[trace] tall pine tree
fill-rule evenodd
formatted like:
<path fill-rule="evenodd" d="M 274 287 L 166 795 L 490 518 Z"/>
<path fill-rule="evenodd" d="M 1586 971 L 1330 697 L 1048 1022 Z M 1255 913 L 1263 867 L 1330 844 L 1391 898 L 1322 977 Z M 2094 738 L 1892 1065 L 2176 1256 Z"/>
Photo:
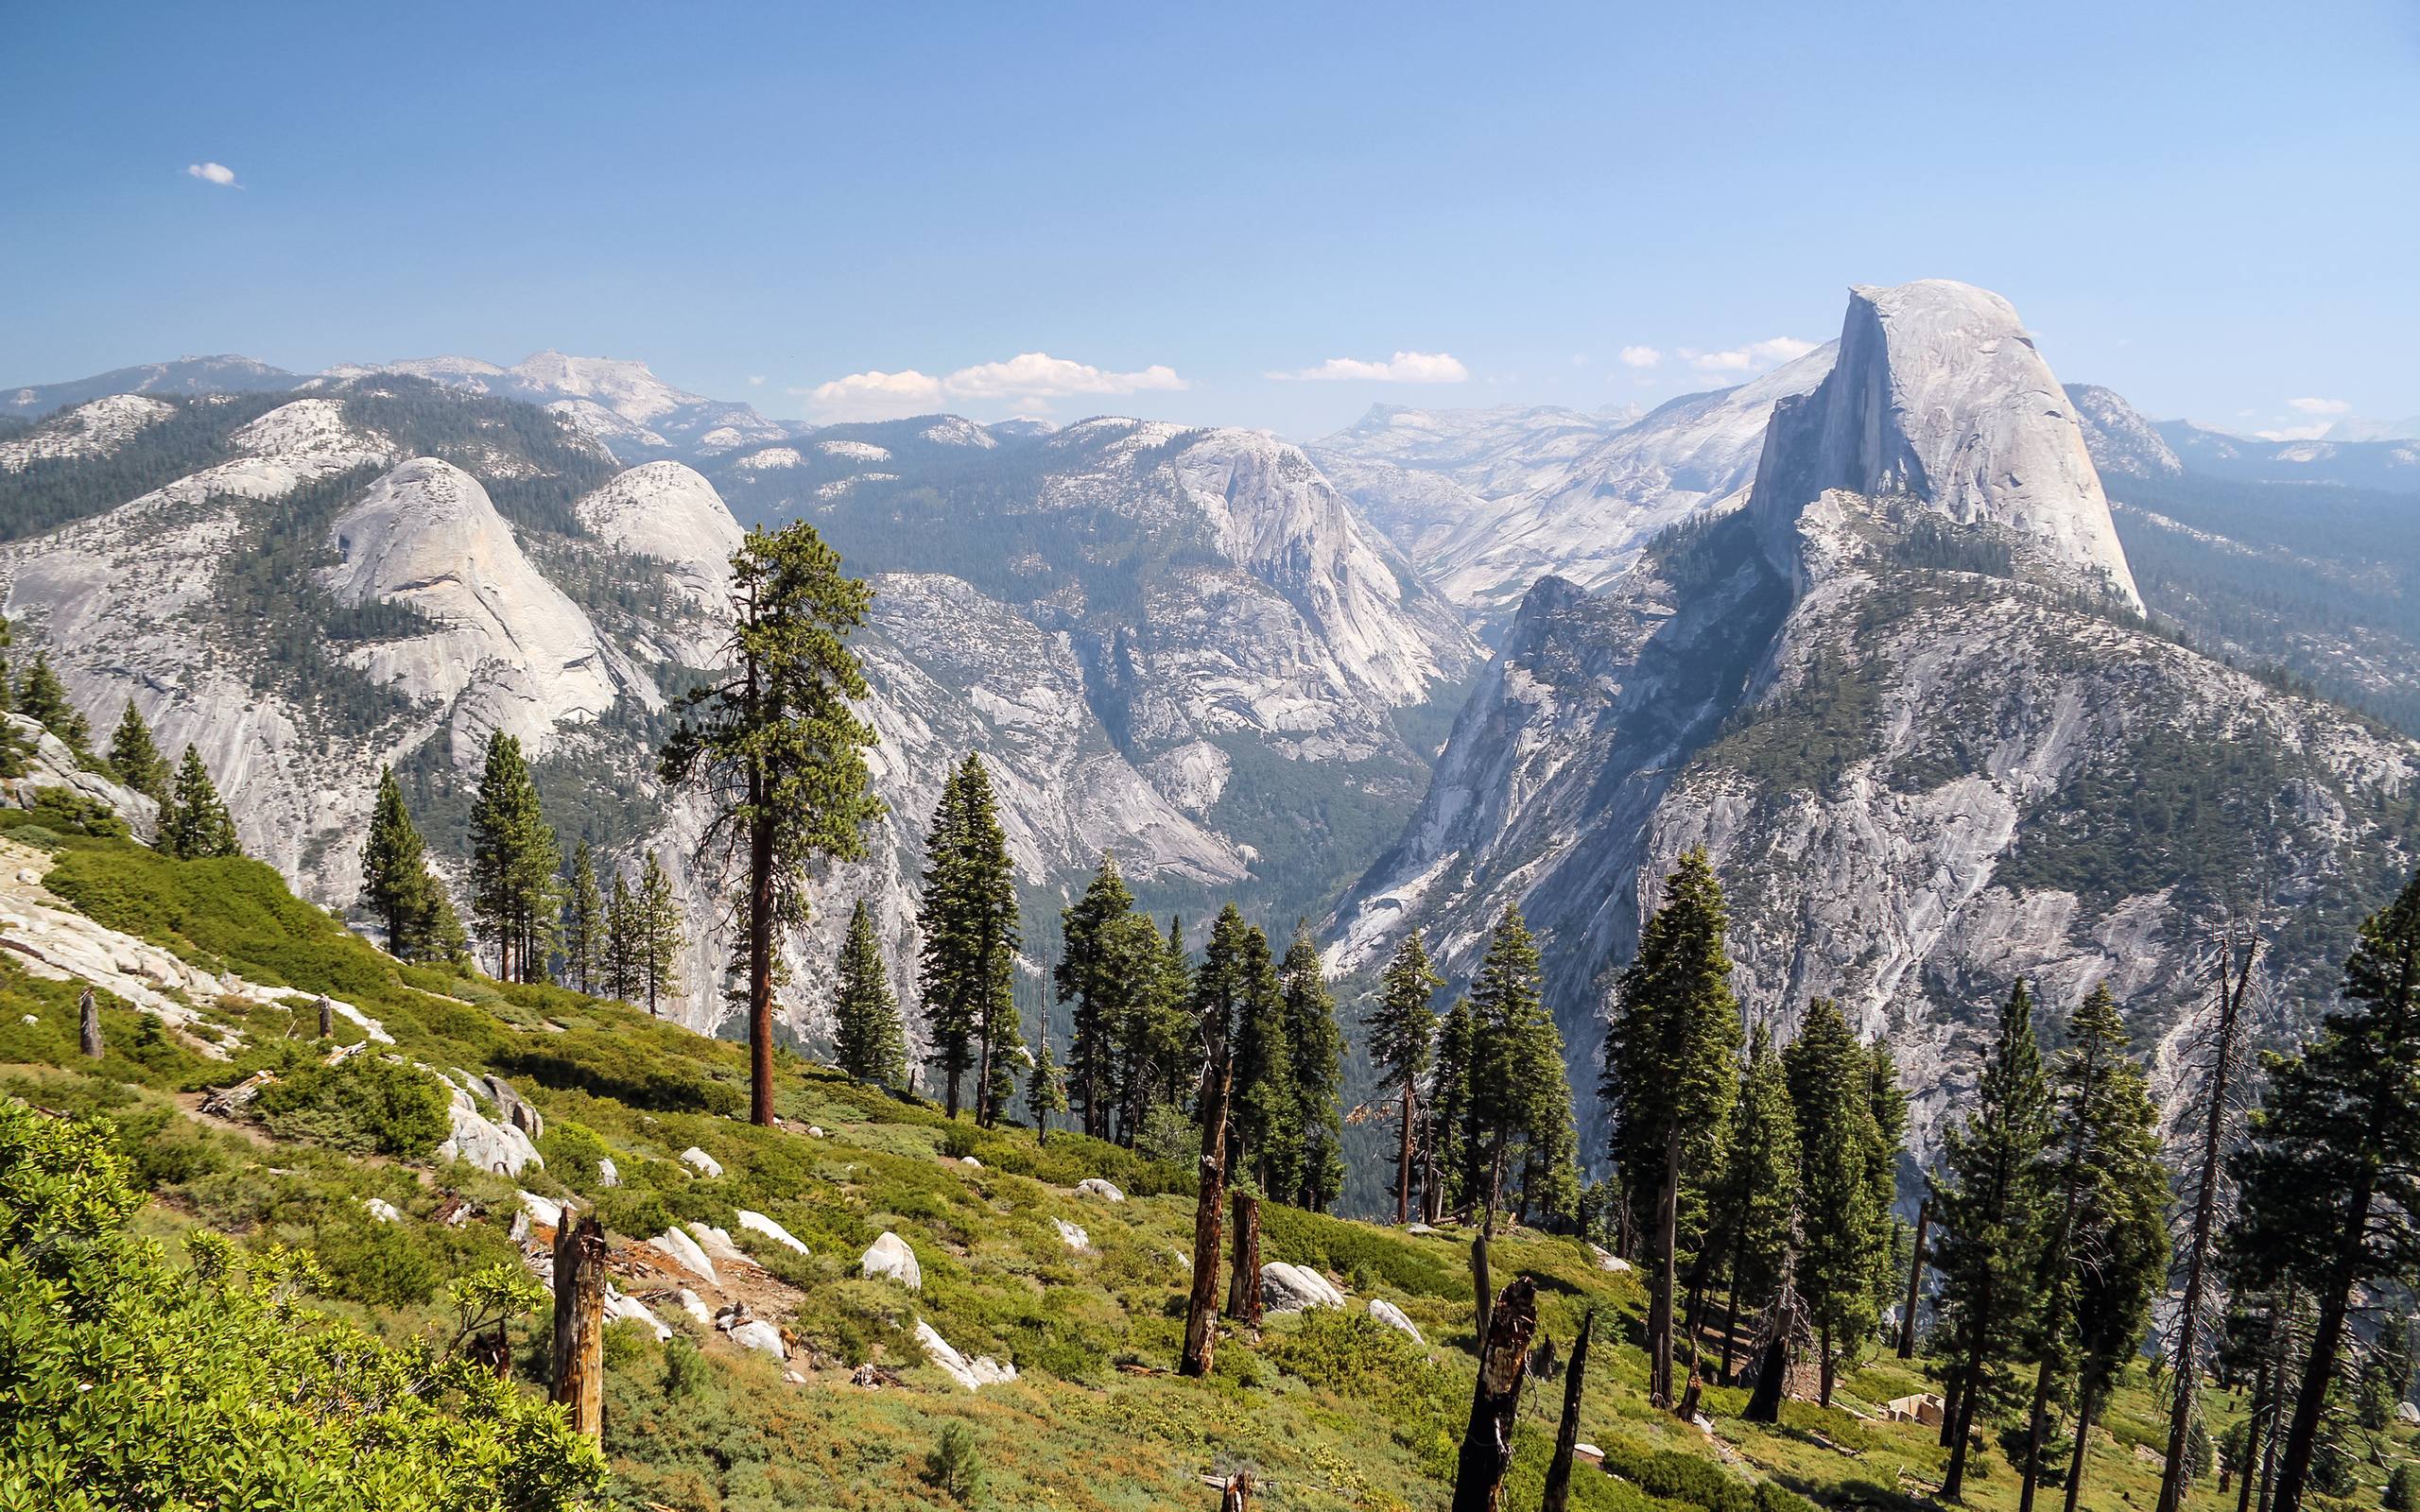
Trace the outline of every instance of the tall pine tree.
<path fill-rule="evenodd" d="M 1672 1384 L 1675 1297 L 1682 1211 L 1712 1164 L 1722 1127 L 1738 1091 L 1737 1062 L 1742 1033 L 1724 945 L 1727 916 L 1710 861 L 1702 847 L 1685 852 L 1666 885 L 1663 902 L 1642 929 L 1638 952 L 1619 980 L 1616 1010 L 1608 1033 L 1603 1092 L 1614 1116 L 1613 1156 L 1634 1207 L 1651 1213 L 1650 1398 L 1660 1407 L 1679 1405 Z"/>
<path fill-rule="evenodd" d="M 2013 988 L 1963 1125 L 1945 1135 L 1943 1165 L 1934 1177 L 1935 1267 L 1942 1280 L 1940 1308 L 1950 1349 L 1950 1409 L 1944 1432 L 1950 1456 L 1942 1494 L 1946 1501 L 1962 1497 L 1974 1424 L 1979 1417 L 2013 1404 L 2017 1396 L 2012 1368 L 2022 1355 L 2037 1302 L 2038 1255 L 2042 1219 L 2041 1156 L 2049 1136 L 2049 1093 L 2034 1028 L 2031 998 L 2021 980 Z"/>
<path fill-rule="evenodd" d="M 1817 1332 L 1822 1404 L 1829 1407 L 1839 1362 L 1869 1338 L 1877 1322 L 1876 1276 L 1889 1261 L 1889 1189 L 1880 1182 L 1875 1153 L 1878 1139 L 1871 1102 L 1873 1063 L 1831 999 L 1810 1001 L 1797 1038 L 1783 1056 L 1801 1158 L 1802 1241 L 1795 1275 L 1797 1289 Z"/>
<path fill-rule="evenodd" d="M 361 859 L 362 880 L 358 902 L 379 920 L 389 951 L 400 958 L 415 958 L 420 953 L 418 932 L 429 911 L 429 894 L 437 885 L 428 873 L 424 844 L 411 818 L 392 768 L 383 766 Z"/>
<path fill-rule="evenodd" d="M 651 1017 L 660 1016 L 662 1000 L 683 991 L 681 957 L 686 947 L 684 918 L 669 877 L 655 851 L 647 854 L 633 902 L 635 911 L 634 959 L 638 986 Z"/>
<path fill-rule="evenodd" d="M 91 733 L 89 724 L 68 697 L 66 690 L 48 661 L 46 652 L 39 652 L 17 682 L 14 700 L 15 712 L 38 722 L 78 754 L 88 748 Z"/>
<path fill-rule="evenodd" d="M 1305 922 L 1300 924 L 1280 967 L 1292 1074 L 1293 1122 L 1300 1146 L 1291 1189 L 1283 1198 L 1312 1211 L 1324 1211 L 1341 1192 L 1344 1177 L 1340 1109 L 1343 1037 L 1335 1018 L 1335 1002 L 1324 982 L 1320 955 Z"/>
<path fill-rule="evenodd" d="M 136 705 L 130 697 L 112 734 L 109 756 L 111 767 L 123 784 L 164 806 L 171 795 L 171 773 Z"/>
<path fill-rule="evenodd" d="M 2316 1307 L 2300 1383 L 2277 1459 L 2274 1512 L 2300 1512 L 2312 1488 L 2324 1420 L 2345 1345 L 2347 1315 L 2358 1290 L 2389 1280 L 2409 1284 L 2420 1271 L 2420 873 L 2415 875 L 2395 900 L 2366 920 L 2342 973 L 2340 1007 L 2327 1014 L 2318 1034 L 2296 1056 L 2272 1060 L 2270 1094 L 2234 1164 L 2243 1193 L 2235 1246 L 2256 1283 L 2292 1282 Z"/>
<path fill-rule="evenodd" d="M 1052 1050 L 1049 1040 L 1047 1013 L 1038 1015 L 1037 1038 L 1039 1042 L 1027 1090 L 1027 1109 L 1036 1133 L 1037 1143 L 1046 1143 L 1052 1116 L 1064 1114 L 1068 1108 L 1064 1074 Z"/>
<path fill-rule="evenodd" d="M 908 1078 L 902 1022 L 870 909 L 862 897 L 855 904 L 838 962 L 836 1009 L 836 1059 L 843 1072 L 855 1079 L 903 1091 Z"/>
<path fill-rule="evenodd" d="M 187 744 L 168 806 L 161 819 L 159 849 L 177 859 L 203 859 L 241 854 L 233 821 L 196 747 Z"/>
<path fill-rule="evenodd" d="M 565 982 L 583 993 L 594 993 L 603 974 L 606 936 L 605 905 L 590 844 L 584 837 L 576 848 L 569 875 L 562 885 L 562 917 L 559 933 Z"/>
<path fill-rule="evenodd" d="M 628 1004 L 641 991 L 639 963 L 641 954 L 639 908 L 625 876 L 617 871 L 608 891 L 605 911 L 604 987 L 606 995 Z"/>
<path fill-rule="evenodd" d="M 1233 1071 L 1228 1171 L 1232 1180 L 1251 1172 L 1264 1193 L 1274 1195 L 1290 1190 L 1301 1154 L 1300 1129 L 1296 1123 L 1292 1054 L 1284 992 L 1265 933 L 1257 926 L 1244 924 L 1231 904 L 1219 919 L 1234 948 L 1219 964 L 1218 978 L 1232 994 L 1233 1008 L 1223 1021 L 1232 1026 L 1223 1040 L 1232 1047 Z M 1217 960 L 1220 937 L 1214 928 L 1212 957 Z"/>
<path fill-rule="evenodd" d="M 924 936 L 919 989 L 944 1083 L 947 1113 L 954 1119 L 962 1104 L 965 1078 L 974 1074 L 976 1122 L 988 1127 L 997 1118 L 1009 1083 L 1009 1056 L 1021 1040 L 1012 983 L 1019 933 L 1014 876 L 987 769 L 971 752 L 946 780 L 928 843 L 920 920 Z"/>
<path fill-rule="evenodd" d="M 1794 1107 L 1781 1057 L 1773 1050 L 1770 1033 L 1760 1025 L 1751 1039 L 1746 1066 L 1713 1205 L 1719 1215 L 1715 1230 L 1725 1249 L 1726 1303 L 1720 1378 L 1727 1386 L 1731 1382 L 1740 1304 L 1746 1298 L 1762 1305 L 1779 1284 L 1787 1257 L 1792 1249 L 1798 1211 L 1801 1159 Z"/>
<path fill-rule="evenodd" d="M 1459 998 L 1440 1024 L 1435 1066 L 1431 1078 L 1424 1160 L 1424 1200 L 1429 1220 L 1471 1209 L 1481 1197 L 1482 1142 L 1478 1127 L 1474 1076 L 1478 1047 L 1478 1023 L 1467 998 Z"/>
<path fill-rule="evenodd" d="M 1415 929 L 1405 937 L 1382 974 L 1377 1005 L 1363 1021 L 1380 1092 L 1393 1095 L 1398 1105 L 1398 1155 L 1396 1179 L 1396 1224 L 1409 1222 L 1421 1084 L 1432 1066 L 1439 1020 L 1431 1000 L 1443 982 L 1428 959 L 1422 932 Z"/>
<path fill-rule="evenodd" d="M 1074 1033 L 1067 1065 L 1071 1101 L 1080 1112 L 1082 1132 L 1095 1139 L 1110 1139 L 1114 1113 L 1121 1098 L 1119 1061 L 1133 994 L 1140 985 L 1125 972 L 1126 963 L 1112 963 L 1112 933 L 1133 913 L 1133 897 L 1122 880 L 1115 856 L 1106 852 L 1080 900 L 1062 912 L 1063 954 L 1053 975 L 1059 1003 L 1070 1008 Z"/>
<path fill-rule="evenodd" d="M 470 814 L 472 914 L 475 930 L 495 949 L 497 979 L 525 982 L 542 980 L 558 916 L 557 879 L 561 867 L 560 844 L 544 821 L 538 792 L 516 737 L 499 731 L 490 734 L 480 782 Z"/>
<path fill-rule="evenodd" d="M 804 521 L 774 530 L 752 529 L 732 559 L 732 631 L 721 679 L 685 695 L 681 723 L 660 754 L 659 771 L 667 788 L 703 790 L 712 817 L 698 848 L 703 876 L 744 870 L 745 888 L 735 908 L 748 953 L 752 1121 L 763 1126 L 773 1123 L 773 999 L 780 928 L 804 921 L 808 908 L 808 865 L 821 857 L 845 861 L 863 857 L 865 828 L 882 814 L 862 754 L 876 735 L 852 706 L 869 688 L 846 638 L 867 621 L 873 595 L 864 581 L 844 575 L 839 556 Z"/>

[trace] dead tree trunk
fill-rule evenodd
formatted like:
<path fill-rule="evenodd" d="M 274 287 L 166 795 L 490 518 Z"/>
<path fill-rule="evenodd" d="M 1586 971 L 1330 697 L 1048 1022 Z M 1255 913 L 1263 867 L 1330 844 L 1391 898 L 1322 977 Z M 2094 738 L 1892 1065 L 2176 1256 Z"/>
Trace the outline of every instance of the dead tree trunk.
<path fill-rule="evenodd" d="M 1220 1512 L 1249 1512 L 1253 1479 L 1248 1471 L 1238 1470 L 1229 1477 L 1221 1495 Z"/>
<path fill-rule="evenodd" d="M 321 994 L 316 1004 L 318 1022 L 318 1038 L 323 1040 L 334 1039 L 334 1007 L 331 999 Z"/>
<path fill-rule="evenodd" d="M 1921 1298 L 1921 1285 L 1929 1224 L 1930 1199 L 1928 1195 L 1921 1201 L 1916 1228 L 1900 1336 L 1897 1342 L 1896 1356 L 1903 1360 L 1911 1359 L 1915 1338 L 1916 1319 Z"/>
<path fill-rule="evenodd" d="M 96 998 L 89 985 L 79 993 L 79 1043 L 82 1057 L 95 1060 L 103 1058 L 105 1051 Z"/>
<path fill-rule="evenodd" d="M 1513 1451 L 1512 1435 L 1530 1341 L 1537 1324 L 1533 1283 L 1524 1275 L 1507 1286 L 1495 1300 L 1483 1339 L 1470 1418 L 1460 1452 L 1452 1512 L 1495 1512 Z"/>
<path fill-rule="evenodd" d="M 1566 1370 L 1564 1399 L 1553 1456 L 1548 1469 L 1541 1503 L 1541 1512 L 1566 1512 L 1571 1469 L 1578 1438 L 1584 1375 L 1593 1329 L 1595 1311 L 1593 1305 L 1584 1314 Z"/>
<path fill-rule="evenodd" d="M 1259 1198 L 1251 1193 L 1239 1190 L 1233 1194 L 1234 1228 L 1231 1243 L 1232 1265 L 1226 1314 L 1252 1329 L 1258 1329 L 1262 1319 L 1262 1300 L 1259 1283 Z"/>
<path fill-rule="evenodd" d="M 1201 1379 L 1211 1373 L 1215 1345 L 1222 1211 L 1226 1174 L 1226 1131 L 1234 1066 L 1221 1042 L 1214 1046 L 1211 1067 L 1205 1074 L 1209 1092 L 1201 1138 L 1191 1285 L 1180 1375 Z"/>
<path fill-rule="evenodd" d="M 565 1204 L 554 1246 L 554 1319 L 552 1400 L 568 1407 L 574 1431 L 596 1442 L 602 1442 L 603 1336 L 607 1246 L 600 1222 L 594 1214 L 578 1215 Z"/>
<path fill-rule="evenodd" d="M 2186 1492 L 2185 1458 L 2201 1367 L 2197 1356 L 2208 1258 L 2213 1238 L 2227 1121 L 2231 1074 L 2235 1068 L 2241 1008 L 2259 952 L 2256 940 L 2242 953 L 2240 969 L 2233 969 L 2233 939 L 2221 962 L 2221 1016 L 2217 1030 L 2202 1146 L 2200 1170 L 2172 1363 L 2175 1383 L 2157 1512 L 2179 1512 Z"/>

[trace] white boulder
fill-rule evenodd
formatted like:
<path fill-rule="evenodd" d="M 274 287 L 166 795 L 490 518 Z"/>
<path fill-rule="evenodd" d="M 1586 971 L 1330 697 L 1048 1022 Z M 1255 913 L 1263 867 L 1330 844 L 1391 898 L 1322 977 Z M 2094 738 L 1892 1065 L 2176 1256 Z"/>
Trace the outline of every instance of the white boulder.
<path fill-rule="evenodd" d="M 719 1178 L 723 1174 L 723 1168 L 717 1160 L 695 1144 L 679 1153 L 679 1160 L 708 1178 Z"/>
<path fill-rule="evenodd" d="M 562 1203 L 525 1190 L 518 1193 L 519 1203 L 535 1223 L 550 1228 L 560 1228 L 562 1223 Z"/>
<path fill-rule="evenodd" d="M 1112 1203 L 1123 1203 L 1127 1195 L 1114 1184 L 1104 1179 L 1096 1177 L 1085 1179 L 1078 1184 L 1076 1190 L 1079 1194 L 1095 1197 Z"/>
<path fill-rule="evenodd" d="M 713 1325 L 713 1317 L 703 1301 L 693 1290 L 684 1287 L 678 1290 L 677 1298 L 683 1312 L 701 1327 L 710 1329 Z"/>
<path fill-rule="evenodd" d="M 716 1263 L 737 1262 L 746 1263 L 748 1258 L 733 1240 L 728 1231 L 717 1227 L 696 1222 L 686 1225 L 687 1230 L 710 1259 Z"/>
<path fill-rule="evenodd" d="M 598 1180 L 600 1187 L 608 1189 L 616 1188 L 621 1184 L 616 1164 L 609 1156 L 598 1160 Z"/>
<path fill-rule="evenodd" d="M 861 1256 L 862 1274 L 868 1278 L 884 1277 L 897 1280 L 910 1291 L 921 1291 L 922 1277 L 920 1265 L 911 1248 L 894 1233 L 886 1231 Z"/>
<path fill-rule="evenodd" d="M 1088 1232 L 1081 1227 L 1064 1219 L 1053 1219 L 1063 1240 L 1069 1248 L 1080 1252 L 1089 1250 L 1091 1246 Z"/>
<path fill-rule="evenodd" d="M 920 1318 L 916 1322 L 916 1337 L 926 1352 L 928 1360 L 970 1390 L 1016 1379 L 1017 1371 L 1013 1366 L 1003 1366 L 986 1355 L 968 1360 L 952 1347 L 928 1324 Z"/>
<path fill-rule="evenodd" d="M 693 1237 L 677 1227 L 647 1241 L 647 1246 L 668 1258 L 683 1268 L 718 1287 L 721 1283 L 711 1261 Z"/>
<path fill-rule="evenodd" d="M 385 1223 L 400 1222 L 404 1215 L 396 1206 L 383 1198 L 372 1196 L 363 1200 L 364 1208 L 374 1221 Z"/>
<path fill-rule="evenodd" d="M 738 1210 L 736 1217 L 741 1228 L 760 1234 L 804 1256 L 809 1255 L 808 1247 L 776 1221 L 764 1214 L 747 1210 Z"/>
<path fill-rule="evenodd" d="M 435 1152 L 440 1162 L 458 1158 L 482 1170 L 515 1177 L 531 1164 L 543 1167 L 544 1161 L 527 1134 L 520 1128 L 499 1124 L 483 1115 L 469 1093 L 457 1087 L 449 1111 L 452 1134 Z"/>
<path fill-rule="evenodd" d="M 1373 1320 L 1410 1337 L 1414 1342 L 1425 1346 L 1426 1340 L 1412 1320 L 1393 1304 L 1382 1298 L 1373 1298 L 1368 1305 L 1368 1312 Z"/>
<path fill-rule="evenodd" d="M 1270 1312 L 1288 1313 L 1324 1307 L 1342 1308 L 1346 1302 L 1341 1293 L 1322 1276 L 1306 1268 L 1280 1261 L 1262 1265 L 1261 1285 L 1264 1307 Z"/>
<path fill-rule="evenodd" d="M 1627 1272 L 1632 1269 L 1631 1263 L 1592 1243 L 1589 1246 L 1598 1267 L 1602 1270 L 1617 1273 Z"/>
<path fill-rule="evenodd" d="M 788 1357 L 786 1346 L 777 1328 L 764 1319 L 749 1319 L 734 1324 L 728 1331 L 728 1334 L 735 1344 L 770 1354 L 777 1359 L 786 1361 Z"/>
<path fill-rule="evenodd" d="M 650 1330 L 661 1343 L 670 1339 L 673 1331 L 658 1319 L 645 1304 L 621 1293 L 609 1283 L 603 1312 L 608 1320 L 628 1319 L 637 1321 Z"/>

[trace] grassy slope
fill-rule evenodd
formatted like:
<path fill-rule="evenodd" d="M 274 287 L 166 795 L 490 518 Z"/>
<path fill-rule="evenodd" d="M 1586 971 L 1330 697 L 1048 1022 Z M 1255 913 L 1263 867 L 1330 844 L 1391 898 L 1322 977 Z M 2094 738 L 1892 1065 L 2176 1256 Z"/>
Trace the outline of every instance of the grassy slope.
<path fill-rule="evenodd" d="M 759 1130 L 698 1107 L 737 1108 L 742 1052 L 563 989 L 501 987 L 461 971 L 396 967 L 251 862 L 170 863 L 123 841 L 63 840 L 48 885 L 100 919 L 257 981 L 332 992 L 377 1017 L 415 1060 L 504 1073 L 547 1117 L 547 1170 L 525 1174 L 530 1191 L 596 1199 L 617 1236 L 652 1234 L 678 1217 L 730 1227 L 777 1278 L 775 1314 L 797 1339 L 804 1383 L 657 1309 L 679 1333 L 668 1347 L 626 1325 L 612 1339 L 607 1445 L 627 1503 L 701 1508 L 889 1507 L 945 1503 L 925 1475 L 942 1425 L 970 1425 L 988 1474 L 978 1504 L 1106 1509 L 1216 1504 L 1199 1475 L 1250 1466 L 1270 1485 L 1270 1505 L 1442 1508 L 1467 1400 L 1472 1330 L 1464 1242 L 1271 1209 L 1263 1256 L 1322 1267 L 1352 1286 L 1353 1314 L 1275 1317 L 1258 1345 L 1227 1341 L 1209 1383 L 1119 1369 L 1174 1363 L 1193 1208 L 1177 1174 L 1070 1135 L 1039 1145 L 1023 1130 L 971 1136 L 979 1168 L 947 1159 L 940 1116 L 796 1061 L 782 1070 L 783 1130 Z M 216 1016 L 248 1042 L 232 1066 L 208 1060 L 113 1003 L 102 1014 L 111 1052 L 95 1072 L 75 1058 L 73 987 L 34 980 L 0 955 L 0 1091 L 113 1120 L 157 1199 L 148 1221 L 164 1234 L 199 1224 L 316 1249 L 332 1280 L 327 1305 L 390 1333 L 444 1330 L 442 1280 L 511 1255 L 511 1183 L 469 1170 L 367 1159 L 194 1120 L 180 1090 L 224 1083 L 248 1067 L 311 1058 L 287 1009 L 223 1005 Z M 1547 1331 L 1566 1346 L 1584 1306 L 1606 1306 L 1614 1333 L 1591 1372 L 1582 1431 L 1670 1501 L 1590 1470 L 1575 1476 L 1573 1505 L 1604 1508 L 1754 1507 L 1753 1483 L 1768 1480 L 1833 1506 L 1910 1506 L 1902 1479 L 1937 1480 L 1942 1454 L 1927 1432 L 1794 1403 L 1778 1432 L 1738 1423 L 1739 1392 L 1710 1392 L 1719 1441 L 1647 1408 L 1634 1280 L 1603 1272 L 1572 1242 L 1519 1232 L 1497 1245 L 1495 1274 L 1537 1277 Z M 2149 1505 L 2157 1474 L 2135 1445 L 2157 1442 L 2157 1404 L 2138 1380 L 2121 1396 L 2091 1454 L 2087 1506 Z M 1015 1362 L 1020 1380 L 968 1394 L 921 1360 L 910 1334 L 920 1315 L 962 1350 Z M 1561 1391 L 1550 1385 L 1529 1395 L 1508 1507 L 1534 1507 Z M 856 1254 L 885 1228 L 909 1241 L 925 1268 L 921 1297 L 855 1276 Z M 1891 1361 L 1851 1375 L 1845 1400 L 1868 1405 L 1922 1386 L 1923 1377 Z M 769 1212 L 807 1243 L 812 1259 L 757 1249 L 733 1220 L 740 1206 Z M 1357 1316 L 1368 1297 L 1395 1300 L 1428 1335 L 1426 1350 Z M 444 1190 L 485 1199 L 490 1215 L 456 1230 L 426 1220 Z M 907 1367 L 901 1389 L 849 1385 L 848 1368 L 870 1357 Z M 2014 1506 L 2014 1478 L 1996 1453 L 1970 1505 Z M 1136 1194 L 1122 1206 L 1076 1197 L 1074 1181 L 1103 1174 Z M 694 1178 L 675 1157 L 694 1143 L 723 1162 L 721 1178 Z M 405 1209 L 402 1226 L 369 1222 L 359 1200 L 374 1194 Z M 1051 1219 L 1086 1227 L 1092 1251 L 1070 1250 Z M 597 1154 L 612 1153 L 625 1185 L 596 1187 Z M 525 1365 L 544 1355 L 535 1327 L 515 1340 Z M 2196 1506 L 2232 1505 L 2205 1486 Z"/>

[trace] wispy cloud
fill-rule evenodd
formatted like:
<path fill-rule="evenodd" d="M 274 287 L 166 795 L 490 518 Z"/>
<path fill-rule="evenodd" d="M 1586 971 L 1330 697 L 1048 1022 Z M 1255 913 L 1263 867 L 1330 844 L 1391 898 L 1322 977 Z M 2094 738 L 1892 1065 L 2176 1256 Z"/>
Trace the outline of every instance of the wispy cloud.
<path fill-rule="evenodd" d="M 1637 369 L 1647 369 L 1656 368 L 1663 360 L 1663 352 L 1651 346 L 1640 345 L 1632 345 L 1621 348 L 1618 359 L 1627 367 Z"/>
<path fill-rule="evenodd" d="M 2323 438 L 2331 427 L 2329 422 L 2318 422 L 2309 424 L 2256 430 L 2253 434 L 2256 438 L 2275 442 L 2311 440 Z"/>
<path fill-rule="evenodd" d="M 187 164 L 184 173 L 189 177 L 218 186 L 241 188 L 232 168 L 215 161 Z"/>
<path fill-rule="evenodd" d="M 805 396 L 823 418 L 838 420 L 892 418 L 933 410 L 949 402 L 1008 404 L 1022 414 L 1046 411 L 1050 399 L 1087 395 L 1118 395 L 1149 390 L 1179 390 L 1187 386 L 1171 368 L 1155 364 L 1137 371 L 1119 372 L 1039 352 L 1027 352 L 1003 361 L 973 365 L 938 377 L 911 369 L 894 372 L 869 369 L 790 393 Z"/>
<path fill-rule="evenodd" d="M 1816 343 L 1788 336 L 1778 336 L 1720 351 L 1702 351 L 1690 348 L 1679 348 L 1679 356 L 1703 375 L 1715 376 L 1745 374 L 1790 361 L 1814 350 Z"/>
<path fill-rule="evenodd" d="M 2287 400 L 2288 406 L 2301 413 L 2311 415 L 2342 415 L 2349 412 L 2352 406 L 2348 401 L 2315 397 L 2303 397 Z"/>
<path fill-rule="evenodd" d="M 1459 384 L 1470 378 L 1466 366 L 1450 354 L 1403 351 L 1381 362 L 1336 356 L 1316 367 L 1290 371 L 1270 371 L 1266 376 L 1278 381 L 1342 381 L 1397 383 Z"/>
<path fill-rule="evenodd" d="M 748 376 L 747 383 L 752 387 L 762 387 L 767 381 L 766 376 L 761 374 L 752 374 Z"/>

